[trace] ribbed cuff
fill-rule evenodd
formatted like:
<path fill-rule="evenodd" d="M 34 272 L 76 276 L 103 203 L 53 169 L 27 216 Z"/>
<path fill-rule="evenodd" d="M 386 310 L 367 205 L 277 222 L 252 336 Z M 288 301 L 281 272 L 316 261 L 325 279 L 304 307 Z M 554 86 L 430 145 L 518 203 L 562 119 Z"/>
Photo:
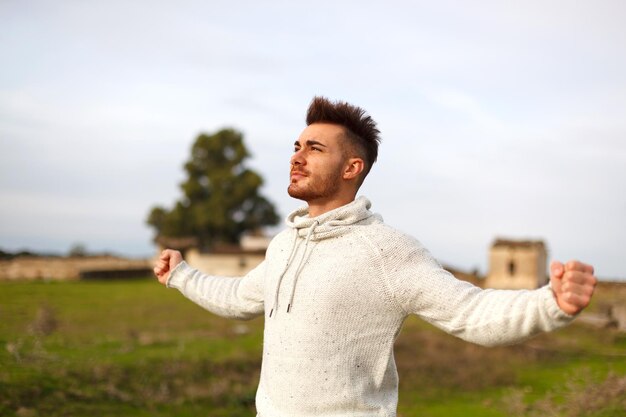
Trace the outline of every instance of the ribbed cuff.
<path fill-rule="evenodd" d="M 170 273 L 169 277 L 166 283 L 166 288 L 174 288 L 180 290 L 182 290 L 189 275 L 188 271 L 191 269 L 185 261 L 181 261 Z"/>
<path fill-rule="evenodd" d="M 566 324 L 572 321 L 576 316 L 566 313 L 559 307 L 557 302 L 556 297 L 549 283 L 540 289 L 545 293 L 543 297 L 548 310 L 548 314 L 558 322 Z"/>

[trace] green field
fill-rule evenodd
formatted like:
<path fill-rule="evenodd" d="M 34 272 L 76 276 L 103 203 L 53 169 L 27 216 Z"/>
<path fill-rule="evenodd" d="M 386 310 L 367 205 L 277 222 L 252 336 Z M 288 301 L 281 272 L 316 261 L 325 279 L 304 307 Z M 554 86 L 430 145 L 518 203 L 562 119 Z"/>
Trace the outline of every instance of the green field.
<path fill-rule="evenodd" d="M 238 322 L 217 318 L 183 298 L 177 291 L 165 289 L 149 278 L 128 281 L 0 283 L 0 416 L 254 416 L 254 398 L 260 367 L 263 321 Z M 400 377 L 399 417 L 423 416 L 490 416 L 571 416 L 622 417 L 626 415 L 626 335 L 609 329 L 600 330 L 576 324 L 555 333 L 541 336 L 521 345 L 503 348 L 481 348 L 450 337 L 412 317 L 406 323 L 395 347 Z"/>

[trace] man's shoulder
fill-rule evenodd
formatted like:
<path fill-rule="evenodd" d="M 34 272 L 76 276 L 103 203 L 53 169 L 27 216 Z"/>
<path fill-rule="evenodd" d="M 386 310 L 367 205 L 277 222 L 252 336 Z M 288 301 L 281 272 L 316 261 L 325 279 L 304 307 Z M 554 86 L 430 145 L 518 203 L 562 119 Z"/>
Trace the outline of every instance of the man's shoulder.
<path fill-rule="evenodd" d="M 269 251 L 278 247 L 282 247 L 287 244 L 293 244 L 293 238 L 294 230 L 290 228 L 285 228 L 273 237 L 271 239 L 268 245 L 268 251 Z"/>
<path fill-rule="evenodd" d="M 279 242 L 293 236 L 294 231 L 291 227 L 287 227 L 285 228 L 284 228 L 279 232 L 271 239 L 270 244 Z"/>
<path fill-rule="evenodd" d="M 362 229 L 361 234 L 364 237 L 374 245 L 381 248 L 387 248 L 394 247 L 399 248 L 409 246 L 415 246 L 422 247 L 421 243 L 414 237 L 409 234 L 399 230 L 394 227 L 382 222 L 368 225 Z"/>

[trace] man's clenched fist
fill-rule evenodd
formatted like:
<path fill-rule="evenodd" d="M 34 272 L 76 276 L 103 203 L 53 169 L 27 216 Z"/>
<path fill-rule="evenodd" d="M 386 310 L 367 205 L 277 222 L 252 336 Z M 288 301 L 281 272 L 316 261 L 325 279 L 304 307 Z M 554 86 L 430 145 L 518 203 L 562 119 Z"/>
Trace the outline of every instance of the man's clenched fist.
<path fill-rule="evenodd" d="M 155 266 L 153 270 L 160 283 L 165 285 L 169 277 L 170 273 L 183 259 L 182 254 L 178 251 L 173 250 L 169 249 L 164 249 L 155 264 Z"/>
<path fill-rule="evenodd" d="M 572 260 L 563 265 L 563 264 L 557 261 L 552 262 L 550 267 L 551 277 L 551 286 L 559 306 L 565 313 L 572 315 L 577 314 L 589 305 L 594 290 L 597 283 L 597 279 L 594 275 L 594 268 L 590 265 L 585 264 L 581 262 Z"/>

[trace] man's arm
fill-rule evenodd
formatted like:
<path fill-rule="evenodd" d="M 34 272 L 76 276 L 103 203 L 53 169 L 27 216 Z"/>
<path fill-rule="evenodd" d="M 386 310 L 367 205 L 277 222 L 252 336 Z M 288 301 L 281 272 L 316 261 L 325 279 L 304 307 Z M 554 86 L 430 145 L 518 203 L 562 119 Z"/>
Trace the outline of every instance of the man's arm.
<path fill-rule="evenodd" d="M 405 249 L 392 253 L 387 253 L 383 260 L 391 293 L 406 314 L 415 314 L 445 331 L 470 342 L 490 346 L 518 343 L 541 332 L 553 330 L 562 327 L 572 321 L 575 315 L 588 305 L 596 282 L 590 266 L 574 261 L 564 264 L 554 263 L 552 269 L 552 285 L 533 290 L 507 290 L 481 289 L 467 282 L 458 280 L 443 268 L 418 241 L 401 239 L 395 244 Z"/>
<path fill-rule="evenodd" d="M 154 272 L 159 282 L 170 288 L 176 288 L 186 297 L 206 309 L 222 317 L 242 319 L 250 319 L 262 314 L 264 309 L 263 283 L 264 279 L 265 261 L 243 277 L 238 278 L 211 276 L 192 268 L 184 261 L 180 252 L 168 249 L 163 251 L 159 258 L 155 263 Z"/>

